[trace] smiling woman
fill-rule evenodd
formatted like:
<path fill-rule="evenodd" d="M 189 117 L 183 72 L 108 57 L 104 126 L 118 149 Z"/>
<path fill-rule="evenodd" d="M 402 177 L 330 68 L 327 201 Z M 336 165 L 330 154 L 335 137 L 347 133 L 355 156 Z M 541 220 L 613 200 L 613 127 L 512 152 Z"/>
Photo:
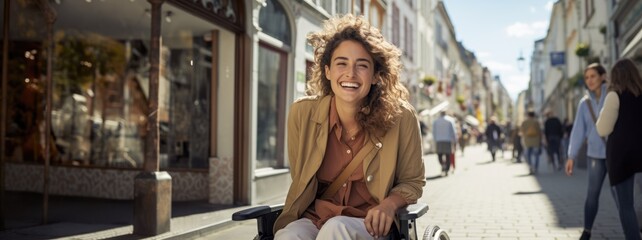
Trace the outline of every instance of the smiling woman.
<path fill-rule="evenodd" d="M 399 81 L 401 52 L 397 48 L 385 40 L 379 31 L 362 18 L 348 14 L 342 17 L 334 17 L 324 22 L 324 30 L 308 35 L 309 42 L 315 49 L 315 61 L 309 86 L 309 96 L 296 101 L 289 112 L 287 133 L 288 152 L 292 181 L 283 211 L 274 224 L 275 239 L 292 239 L 302 237 L 306 239 L 379 239 L 390 234 L 396 210 L 416 202 L 423 192 L 422 188 L 425 183 L 420 130 L 415 110 L 407 101 L 408 93 Z"/>

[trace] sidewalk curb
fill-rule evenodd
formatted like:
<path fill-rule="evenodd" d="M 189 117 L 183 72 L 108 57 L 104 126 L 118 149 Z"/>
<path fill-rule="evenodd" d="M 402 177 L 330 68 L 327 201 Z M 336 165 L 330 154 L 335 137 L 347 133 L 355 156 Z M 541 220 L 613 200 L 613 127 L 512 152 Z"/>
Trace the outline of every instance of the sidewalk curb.
<path fill-rule="evenodd" d="M 162 239 L 172 240 L 195 239 L 199 237 L 204 237 L 208 235 L 217 231 L 232 227 L 241 223 L 242 222 L 235 222 L 230 219 L 226 219 L 215 223 L 203 226 L 188 230 L 184 232 L 164 238 Z"/>

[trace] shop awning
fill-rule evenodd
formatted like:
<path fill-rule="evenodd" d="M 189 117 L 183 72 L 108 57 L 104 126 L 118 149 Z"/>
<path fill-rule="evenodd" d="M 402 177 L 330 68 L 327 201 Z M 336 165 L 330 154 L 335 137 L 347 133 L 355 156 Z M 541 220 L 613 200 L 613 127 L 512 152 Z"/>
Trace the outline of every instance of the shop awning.
<path fill-rule="evenodd" d="M 464 120 L 466 120 L 464 121 L 472 126 L 476 126 L 475 127 L 479 125 L 479 121 L 473 116 L 471 115 L 467 115 Z"/>
<path fill-rule="evenodd" d="M 426 109 L 421 111 L 419 114 L 421 116 L 433 116 L 438 113 L 444 110 L 448 107 L 449 103 L 448 101 L 443 101 L 436 106 L 430 109 Z"/>

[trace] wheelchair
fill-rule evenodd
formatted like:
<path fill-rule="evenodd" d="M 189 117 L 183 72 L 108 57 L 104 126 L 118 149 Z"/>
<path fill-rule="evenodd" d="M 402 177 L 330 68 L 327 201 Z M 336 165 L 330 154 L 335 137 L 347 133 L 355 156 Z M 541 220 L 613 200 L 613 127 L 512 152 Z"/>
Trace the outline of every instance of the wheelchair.
<path fill-rule="evenodd" d="M 257 219 L 257 225 L 258 233 L 254 239 L 257 240 L 271 240 L 274 238 L 273 233 L 273 225 L 283 208 L 283 204 L 271 206 L 258 206 L 233 213 L 232 218 L 233 221 L 243 221 L 253 219 Z M 416 225 L 416 220 L 428 211 L 428 205 L 423 203 L 416 203 L 408 206 L 397 211 L 397 220 L 399 220 L 399 229 L 394 228 L 389 235 L 389 239 L 396 240 L 418 240 Z M 423 240 L 450 240 L 448 234 L 442 229 L 435 225 L 430 225 L 424 230 Z"/>

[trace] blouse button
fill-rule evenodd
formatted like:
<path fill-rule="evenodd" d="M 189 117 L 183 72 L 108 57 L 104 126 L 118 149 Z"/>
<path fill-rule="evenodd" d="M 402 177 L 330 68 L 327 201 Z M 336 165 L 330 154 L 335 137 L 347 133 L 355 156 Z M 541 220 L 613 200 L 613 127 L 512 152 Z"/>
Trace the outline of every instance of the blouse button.
<path fill-rule="evenodd" d="M 373 177 L 374 176 L 370 175 L 368 176 L 367 176 L 366 180 L 367 182 L 371 182 Z"/>
<path fill-rule="evenodd" d="M 381 148 L 382 147 L 382 143 L 379 142 L 375 144 L 376 148 Z"/>
<path fill-rule="evenodd" d="M 343 183 L 342 187 L 346 187 L 348 185 L 345 183 Z"/>
<path fill-rule="evenodd" d="M 346 154 L 350 154 L 351 152 L 351 150 L 349 148 L 346 152 L 348 153 Z"/>

